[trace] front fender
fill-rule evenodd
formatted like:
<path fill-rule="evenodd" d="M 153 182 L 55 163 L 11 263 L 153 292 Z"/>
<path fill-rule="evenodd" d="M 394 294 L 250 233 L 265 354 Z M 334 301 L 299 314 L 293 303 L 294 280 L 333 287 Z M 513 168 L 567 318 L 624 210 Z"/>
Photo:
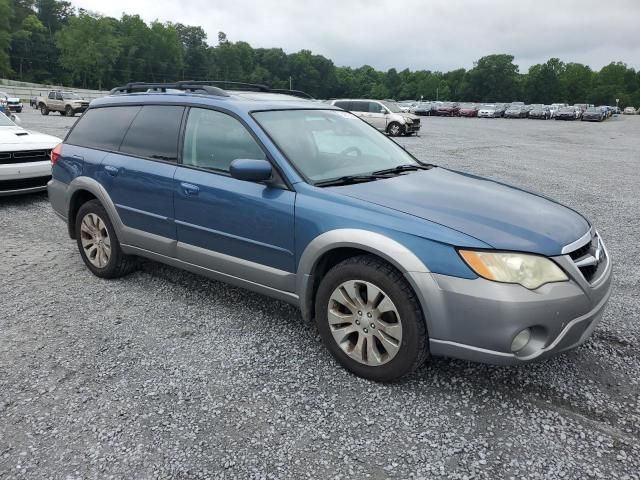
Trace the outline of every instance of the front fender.
<path fill-rule="evenodd" d="M 309 243 L 303 252 L 299 261 L 296 280 L 296 292 L 299 298 L 299 303 L 304 319 L 309 321 L 313 318 L 314 300 L 314 271 L 323 255 L 338 248 L 354 248 L 371 253 L 387 261 L 401 272 L 410 284 L 418 297 L 428 325 L 428 313 L 427 297 L 431 288 L 437 288 L 437 283 L 428 281 L 431 276 L 429 269 L 411 250 L 393 239 L 375 232 L 359 229 L 336 229 L 321 234 Z"/>

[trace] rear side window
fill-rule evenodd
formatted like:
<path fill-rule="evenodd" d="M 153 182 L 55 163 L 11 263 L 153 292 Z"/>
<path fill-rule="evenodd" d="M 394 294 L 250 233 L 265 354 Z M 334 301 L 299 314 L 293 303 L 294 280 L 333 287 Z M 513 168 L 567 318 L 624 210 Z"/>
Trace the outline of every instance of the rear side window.
<path fill-rule="evenodd" d="M 126 132 L 135 117 L 142 108 L 139 106 L 123 106 L 119 107 L 110 107 L 90 109 L 85 112 L 74 127 L 67 138 L 65 143 L 86 147 L 112 151 L 118 150 Z"/>
<path fill-rule="evenodd" d="M 143 107 L 131 124 L 120 147 L 120 152 L 148 158 L 170 161 L 177 161 L 179 130 L 184 108 L 179 106 L 166 106 L 150 105 Z"/>
<path fill-rule="evenodd" d="M 358 112 L 369 112 L 369 102 L 361 101 L 353 101 L 355 102 L 351 102 L 351 111 Z"/>
<path fill-rule="evenodd" d="M 336 101 L 334 104 L 334 106 L 341 108 L 348 111 L 349 109 L 350 111 L 350 102 L 344 101 Z"/>

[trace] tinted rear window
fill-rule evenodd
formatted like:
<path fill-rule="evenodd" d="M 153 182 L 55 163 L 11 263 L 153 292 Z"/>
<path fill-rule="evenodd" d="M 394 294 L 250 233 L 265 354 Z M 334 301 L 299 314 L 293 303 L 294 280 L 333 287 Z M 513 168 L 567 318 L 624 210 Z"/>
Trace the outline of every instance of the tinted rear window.
<path fill-rule="evenodd" d="M 149 158 L 172 161 L 177 161 L 179 129 L 184 109 L 180 106 L 165 106 L 151 105 L 144 106 L 131 125 L 120 147 L 121 152 Z"/>
<path fill-rule="evenodd" d="M 142 107 L 139 106 L 125 106 L 121 107 L 114 107 L 90 109 L 84 113 L 68 136 L 66 142 L 75 145 L 106 150 L 117 151 L 129 126 Z"/>

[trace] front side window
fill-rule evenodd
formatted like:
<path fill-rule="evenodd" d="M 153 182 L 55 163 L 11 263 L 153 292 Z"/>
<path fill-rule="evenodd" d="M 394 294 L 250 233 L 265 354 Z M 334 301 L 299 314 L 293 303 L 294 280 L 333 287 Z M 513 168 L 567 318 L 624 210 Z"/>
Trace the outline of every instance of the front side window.
<path fill-rule="evenodd" d="M 143 107 L 131 124 L 120 147 L 121 152 L 152 159 L 170 161 L 177 161 L 179 129 L 184 110 L 181 106 L 149 105 Z"/>
<path fill-rule="evenodd" d="M 406 164 L 418 165 L 417 161 L 397 144 L 355 116 L 347 112 L 332 110 L 278 110 L 272 111 L 257 112 L 253 114 L 262 127 L 270 136 L 293 165 L 308 179 L 315 183 L 351 175 L 366 175 L 374 171 L 392 168 Z"/>
<path fill-rule="evenodd" d="M 386 113 L 386 110 L 379 103 L 375 102 L 369 102 L 369 112 L 372 113 Z"/>
<path fill-rule="evenodd" d="M 264 152 L 247 130 L 238 120 L 229 115 L 220 112 L 198 108 L 192 108 L 189 114 L 186 126 L 183 151 L 182 164 L 203 168 L 227 172 L 232 161 L 236 159 L 266 159 Z"/>

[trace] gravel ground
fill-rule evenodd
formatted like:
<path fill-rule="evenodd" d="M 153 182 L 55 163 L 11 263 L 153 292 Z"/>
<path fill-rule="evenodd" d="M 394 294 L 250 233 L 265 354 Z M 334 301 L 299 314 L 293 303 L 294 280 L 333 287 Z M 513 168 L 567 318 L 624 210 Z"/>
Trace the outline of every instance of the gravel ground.
<path fill-rule="evenodd" d="M 640 479 L 640 356 L 636 347 L 639 339 L 640 273 L 630 268 L 640 256 L 640 175 L 640 117 L 615 117 L 602 124 L 551 121 L 425 118 L 422 136 L 402 140 L 408 149 L 427 161 L 492 177 L 552 196 L 586 214 L 597 226 L 616 264 L 613 294 L 602 322 L 590 341 L 579 349 L 541 363 L 505 368 L 436 358 L 406 380 L 383 386 L 354 377 L 337 366 L 320 342 L 316 331 L 302 323 L 299 313 L 287 304 L 148 261 L 139 272 L 112 282 L 92 277 L 43 194 L 0 200 L 0 478 L 51 479 L 242 478 L 574 478 Z M 45 118 L 28 109 L 22 116 L 23 126 L 62 136 L 73 120 L 53 114 Z"/>

